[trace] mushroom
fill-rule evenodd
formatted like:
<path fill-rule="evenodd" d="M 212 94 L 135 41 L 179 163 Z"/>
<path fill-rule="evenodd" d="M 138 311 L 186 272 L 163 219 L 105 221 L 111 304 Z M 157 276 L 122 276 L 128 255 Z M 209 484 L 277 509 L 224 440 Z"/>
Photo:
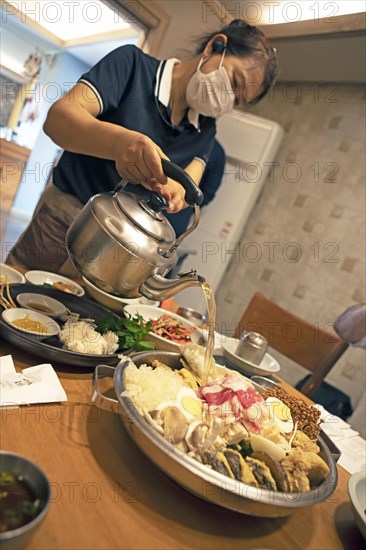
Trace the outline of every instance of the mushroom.
<path fill-rule="evenodd" d="M 177 407 L 169 406 L 160 412 L 160 418 L 163 422 L 164 436 L 171 444 L 176 444 L 183 440 L 188 430 L 189 423 L 185 417 L 182 413 Z"/>

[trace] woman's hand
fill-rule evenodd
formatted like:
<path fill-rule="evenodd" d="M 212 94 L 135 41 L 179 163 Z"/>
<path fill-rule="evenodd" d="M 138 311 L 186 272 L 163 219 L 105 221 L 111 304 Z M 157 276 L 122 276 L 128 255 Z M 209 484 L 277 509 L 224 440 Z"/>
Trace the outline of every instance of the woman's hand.
<path fill-rule="evenodd" d="M 125 130 L 126 133 L 119 142 L 117 149 L 117 154 L 116 167 L 121 177 L 126 179 L 131 183 L 138 183 L 143 185 L 147 189 L 160 192 L 169 203 L 169 208 L 166 210 L 171 213 L 178 212 L 187 206 L 184 200 L 185 195 L 185 191 L 182 185 L 166 176 L 163 171 L 161 162 L 161 158 L 169 159 L 163 152 L 151 139 L 144 135 L 133 131 Z"/>
<path fill-rule="evenodd" d="M 154 180 L 147 184 L 143 183 L 142 185 L 146 188 L 150 190 L 158 192 L 162 194 L 169 204 L 169 208 L 167 208 L 167 212 L 171 213 L 175 213 L 180 211 L 188 206 L 185 200 L 185 190 L 182 185 L 168 177 L 166 184 L 162 185 Z"/>
<path fill-rule="evenodd" d="M 115 155 L 116 168 L 121 177 L 132 183 L 139 183 L 149 188 L 153 188 L 158 184 L 166 185 L 167 178 L 162 169 L 161 158 L 169 159 L 163 152 L 160 147 L 153 142 L 149 137 L 138 132 L 123 129 L 121 136 L 116 142 Z"/>

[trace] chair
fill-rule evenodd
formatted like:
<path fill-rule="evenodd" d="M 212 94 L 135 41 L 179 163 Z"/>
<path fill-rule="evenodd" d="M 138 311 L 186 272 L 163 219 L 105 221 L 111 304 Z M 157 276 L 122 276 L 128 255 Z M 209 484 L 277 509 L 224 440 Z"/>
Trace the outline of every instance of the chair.
<path fill-rule="evenodd" d="M 265 336 L 270 346 L 306 369 L 312 373 L 310 377 L 301 388 L 301 392 L 310 397 L 320 385 L 333 366 L 348 347 L 348 343 L 335 334 L 322 329 L 316 324 L 311 324 L 277 305 L 257 291 L 252 298 L 237 327 L 235 336 L 239 337 L 244 330 L 257 332 Z"/>

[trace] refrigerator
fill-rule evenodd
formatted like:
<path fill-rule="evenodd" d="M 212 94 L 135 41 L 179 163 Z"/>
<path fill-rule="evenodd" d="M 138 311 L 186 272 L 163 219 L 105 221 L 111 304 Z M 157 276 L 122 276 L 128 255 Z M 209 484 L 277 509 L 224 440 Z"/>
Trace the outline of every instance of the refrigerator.
<path fill-rule="evenodd" d="M 239 259 L 240 251 L 240 238 L 265 182 L 269 175 L 269 171 L 275 159 L 284 135 L 282 127 L 274 121 L 254 115 L 235 111 L 219 117 L 217 124 L 217 139 L 225 149 L 226 161 L 224 173 L 220 186 L 212 202 L 202 209 L 199 225 L 180 245 L 180 256 L 185 259 L 180 262 L 179 272 L 188 271 L 192 268 L 208 280 L 216 292 L 232 257 Z M 181 305 L 192 308 L 204 314 L 207 312 L 203 293 L 200 289 L 192 287 L 183 291 L 175 298 Z"/>

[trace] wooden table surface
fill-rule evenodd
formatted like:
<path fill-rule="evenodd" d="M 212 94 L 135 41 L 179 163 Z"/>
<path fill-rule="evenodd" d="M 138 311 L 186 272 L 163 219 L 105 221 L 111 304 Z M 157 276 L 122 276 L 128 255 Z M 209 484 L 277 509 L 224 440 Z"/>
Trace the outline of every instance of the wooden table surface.
<path fill-rule="evenodd" d="M 348 474 L 339 466 L 339 482 L 336 492 L 325 502 L 297 512 L 287 518 L 269 519 L 246 516 L 205 502 L 193 496 L 167 477 L 138 449 L 125 430 L 117 406 L 107 405 L 103 402 L 91 403 L 93 369 L 65 366 L 54 363 L 54 367 L 69 399 L 64 403 L 28 406 L 11 409 L 1 409 L 1 449 L 19 453 L 34 461 L 43 469 L 50 481 L 52 489 L 51 505 L 48 514 L 26 549 L 208 549 L 213 550 L 236 549 L 352 549 L 363 548 L 363 541 L 354 521 L 347 491 Z M 1 355 L 12 354 L 17 370 L 42 363 L 42 359 L 31 355 L 1 340 Z M 111 379 L 104 379 L 105 384 L 111 386 Z"/>

